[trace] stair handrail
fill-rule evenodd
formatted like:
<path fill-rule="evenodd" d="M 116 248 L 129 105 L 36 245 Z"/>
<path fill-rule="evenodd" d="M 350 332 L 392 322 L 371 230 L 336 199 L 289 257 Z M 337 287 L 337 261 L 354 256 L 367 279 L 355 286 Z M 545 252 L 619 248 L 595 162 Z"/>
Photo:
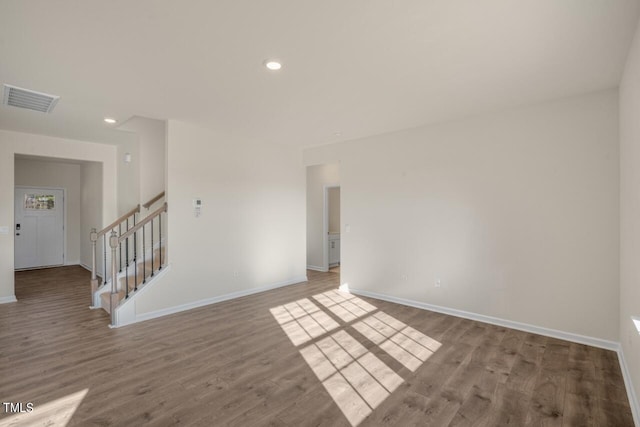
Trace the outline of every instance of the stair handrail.
<path fill-rule="evenodd" d="M 100 237 L 104 236 L 105 242 L 104 244 L 105 248 L 104 258 L 105 258 L 104 272 L 102 280 L 105 284 L 107 279 L 106 268 L 106 241 L 107 237 L 105 236 L 109 231 L 113 231 L 117 227 L 126 222 L 128 223 L 128 219 L 132 216 L 134 216 L 134 224 L 136 219 L 135 215 L 140 213 L 141 204 L 139 204 L 129 211 L 122 215 L 117 219 L 106 227 L 99 231 L 96 230 L 96 228 L 92 228 L 90 233 L 91 249 L 91 259 L 92 263 L 91 268 L 91 305 L 93 306 L 93 302 L 94 295 L 99 285 L 97 278 L 97 242 Z"/>
<path fill-rule="evenodd" d="M 145 225 L 150 222 L 158 216 L 163 212 L 167 212 L 168 208 L 168 204 L 165 202 L 162 206 L 154 211 L 146 217 L 140 221 L 126 232 L 122 234 L 118 237 L 117 245 L 126 239 L 126 238 L 130 237 L 137 231 Z"/>
<path fill-rule="evenodd" d="M 163 198 L 164 198 L 165 194 L 165 191 L 162 191 L 162 192 L 153 197 L 148 201 L 147 202 L 142 204 L 142 207 L 146 208 L 144 209 L 149 209 L 154 203 Z"/>
<path fill-rule="evenodd" d="M 136 207 L 121 216 L 102 230 L 96 233 L 96 239 L 107 233 L 108 231 L 112 230 L 122 223 L 126 221 L 126 219 L 130 217 L 136 213 L 140 213 L 141 209 L 141 205 L 139 203 Z"/>
<path fill-rule="evenodd" d="M 109 243 L 112 253 L 111 264 L 112 277 L 117 277 L 117 263 L 115 254 L 117 248 L 131 236 L 135 237 L 137 232 L 142 229 L 144 237 L 144 226 L 151 222 L 151 271 L 151 276 L 153 276 L 155 271 L 153 264 L 153 220 L 157 218 L 159 221 L 158 231 L 159 229 L 159 270 L 162 269 L 162 218 L 161 214 L 167 212 L 168 208 L 167 202 L 164 202 L 162 206 L 154 211 L 131 228 L 124 233 L 118 236 L 116 232 L 112 230 Z M 112 326 L 116 324 L 115 310 L 117 303 L 117 280 L 113 279 L 111 287 L 110 306 L 111 322 Z M 127 282 L 125 283 L 126 297 L 128 298 L 129 294 L 128 271 L 129 264 L 127 263 L 125 278 Z M 134 256 L 134 275 L 136 288 L 137 290 L 137 258 Z M 143 267 L 146 262 L 144 257 L 146 252 L 144 245 L 145 240 L 143 236 Z M 127 249 L 129 244 L 126 244 Z"/>

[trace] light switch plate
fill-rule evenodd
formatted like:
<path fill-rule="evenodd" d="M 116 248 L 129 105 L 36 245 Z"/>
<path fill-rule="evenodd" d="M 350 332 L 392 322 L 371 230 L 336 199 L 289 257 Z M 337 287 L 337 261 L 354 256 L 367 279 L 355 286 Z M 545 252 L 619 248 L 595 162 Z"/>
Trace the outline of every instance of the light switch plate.
<path fill-rule="evenodd" d="M 0 226 L 0 235 L 8 235 L 9 233 L 9 227 L 7 226 Z"/>

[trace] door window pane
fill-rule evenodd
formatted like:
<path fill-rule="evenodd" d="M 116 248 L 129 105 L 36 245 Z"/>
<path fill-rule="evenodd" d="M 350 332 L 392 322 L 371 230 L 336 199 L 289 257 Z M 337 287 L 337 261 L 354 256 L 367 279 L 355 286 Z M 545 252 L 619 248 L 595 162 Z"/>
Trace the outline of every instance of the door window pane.
<path fill-rule="evenodd" d="M 24 209 L 27 210 L 51 210 L 55 209 L 55 195 L 30 194 L 25 194 Z"/>

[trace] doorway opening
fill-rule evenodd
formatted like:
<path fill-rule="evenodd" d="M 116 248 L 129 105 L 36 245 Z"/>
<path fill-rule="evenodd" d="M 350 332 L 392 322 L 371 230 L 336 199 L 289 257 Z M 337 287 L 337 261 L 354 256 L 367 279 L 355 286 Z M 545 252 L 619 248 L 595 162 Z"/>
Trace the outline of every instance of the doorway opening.
<path fill-rule="evenodd" d="M 91 228 L 102 225 L 103 195 L 103 168 L 100 162 L 20 154 L 16 153 L 14 159 L 14 219 L 13 223 L 14 253 L 14 270 L 23 270 L 74 265 L 81 265 L 86 268 L 91 264 L 89 235 Z M 96 261 L 100 264 L 102 256 Z"/>
<path fill-rule="evenodd" d="M 340 265 L 341 261 L 340 250 L 341 237 L 340 214 L 340 186 L 332 186 L 330 187 L 325 187 L 325 194 L 324 213 L 326 234 L 326 250 L 327 268 L 329 272 L 340 274 Z"/>
<path fill-rule="evenodd" d="M 341 226 L 341 212 L 340 163 L 308 166 L 307 170 L 307 269 L 326 273 L 339 274 L 342 264 L 341 255 L 342 251 Z"/>

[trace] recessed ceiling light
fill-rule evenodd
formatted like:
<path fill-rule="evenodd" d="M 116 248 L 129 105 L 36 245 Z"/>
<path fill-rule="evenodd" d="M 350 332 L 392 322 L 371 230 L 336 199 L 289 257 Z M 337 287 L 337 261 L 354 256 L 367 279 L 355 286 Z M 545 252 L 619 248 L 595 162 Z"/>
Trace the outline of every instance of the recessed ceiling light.
<path fill-rule="evenodd" d="M 104 118 L 104 122 L 110 124 L 114 124 L 118 121 L 116 119 L 110 118 Z"/>
<path fill-rule="evenodd" d="M 282 68 L 282 64 L 280 62 L 272 60 L 266 60 L 264 63 L 264 64 L 269 70 L 274 71 L 280 70 Z"/>

